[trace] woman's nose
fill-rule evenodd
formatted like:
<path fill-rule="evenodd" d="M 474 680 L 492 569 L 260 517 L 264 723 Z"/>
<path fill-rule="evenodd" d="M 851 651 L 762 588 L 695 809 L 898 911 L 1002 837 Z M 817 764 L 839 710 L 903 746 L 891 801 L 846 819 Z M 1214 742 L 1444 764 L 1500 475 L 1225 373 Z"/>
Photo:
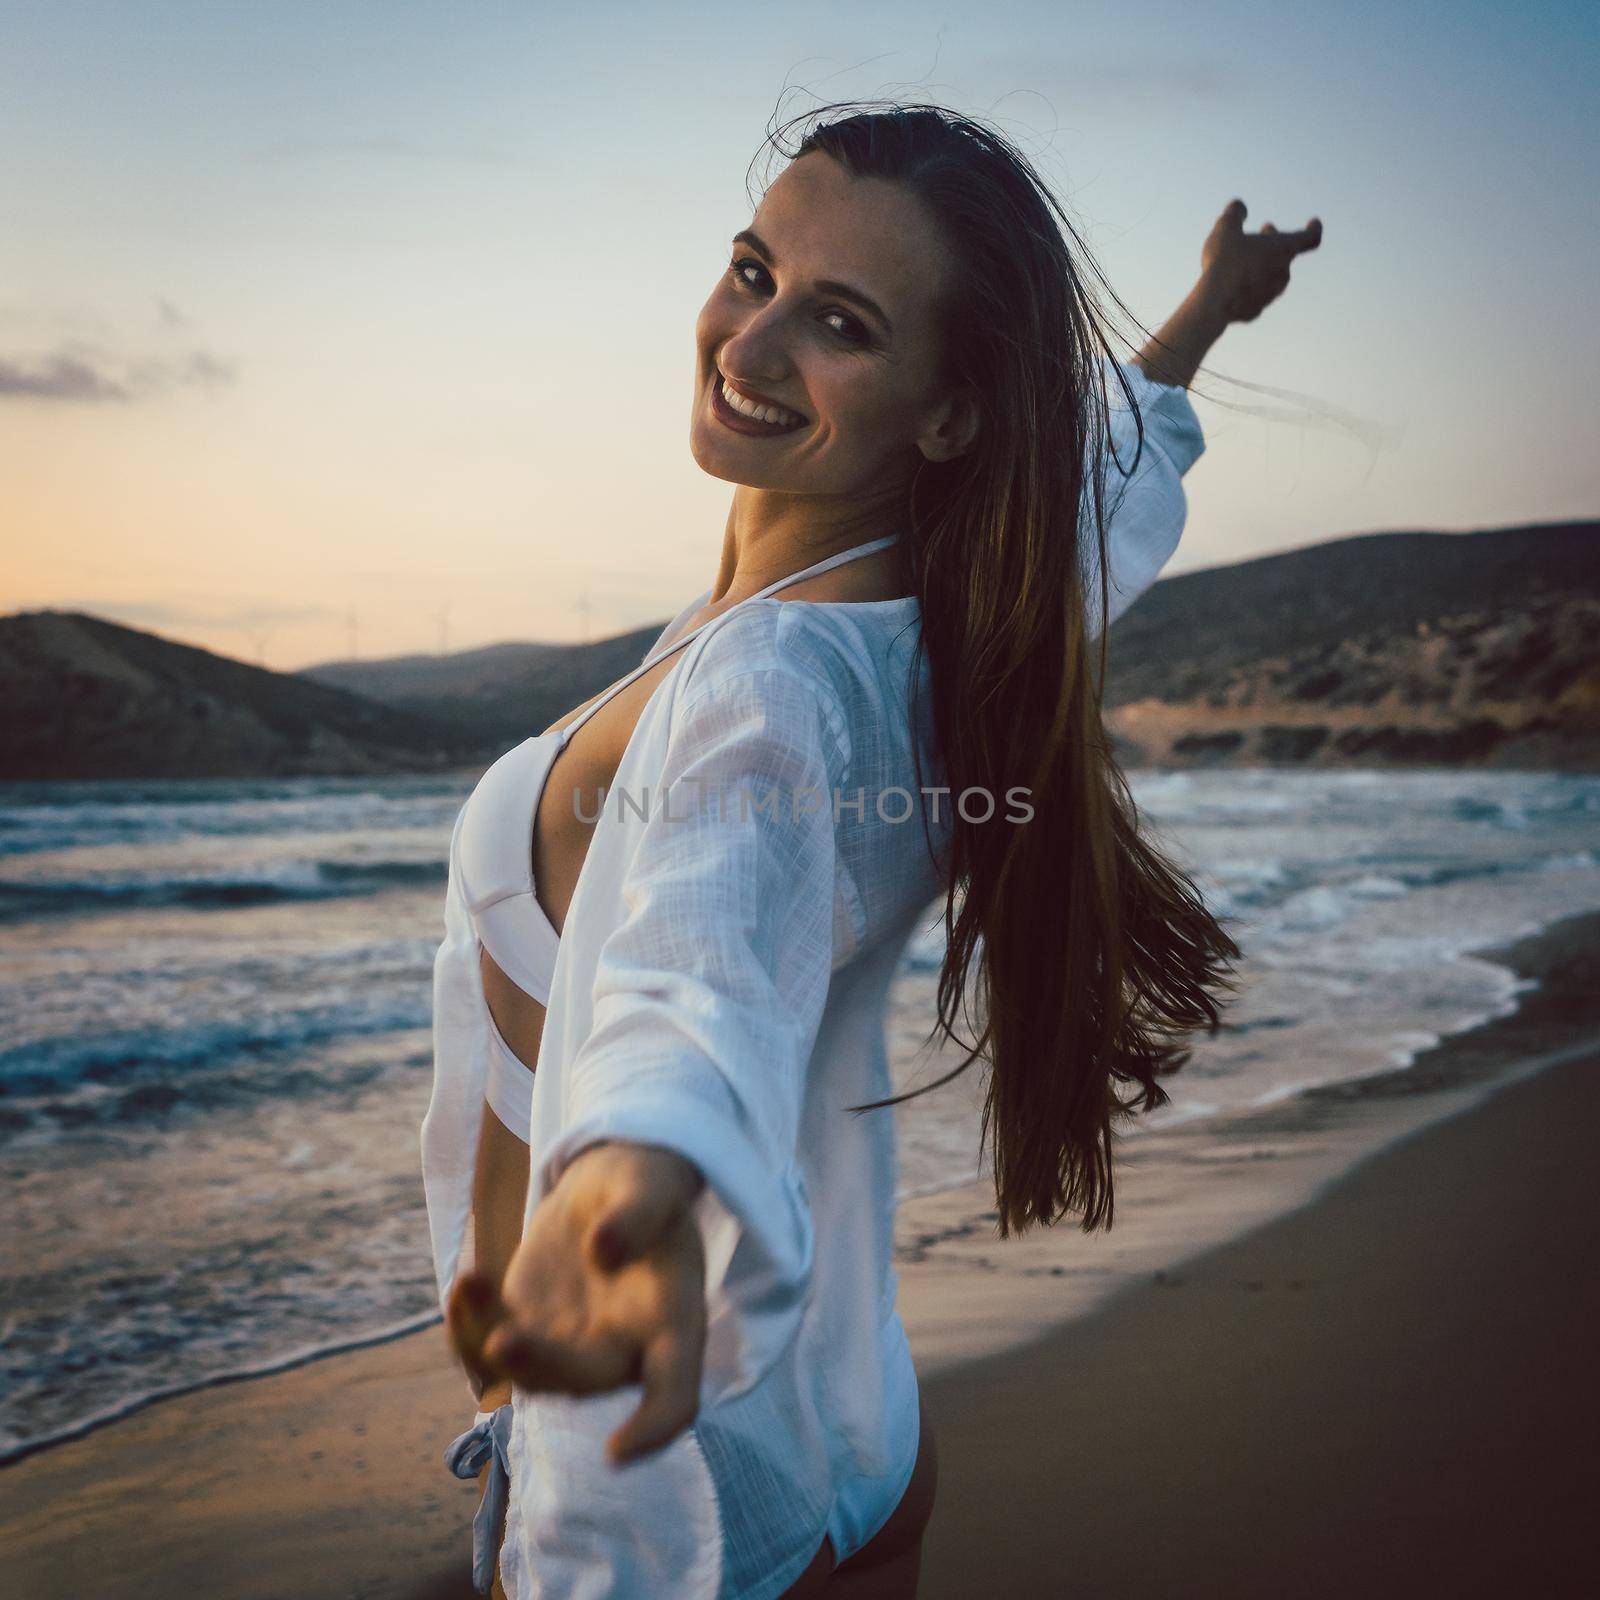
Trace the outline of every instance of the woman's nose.
<path fill-rule="evenodd" d="M 725 375 L 754 385 L 781 382 L 793 372 L 793 362 L 787 346 L 788 334 L 782 315 L 774 316 L 769 306 L 754 312 L 722 345 L 721 368 Z"/>

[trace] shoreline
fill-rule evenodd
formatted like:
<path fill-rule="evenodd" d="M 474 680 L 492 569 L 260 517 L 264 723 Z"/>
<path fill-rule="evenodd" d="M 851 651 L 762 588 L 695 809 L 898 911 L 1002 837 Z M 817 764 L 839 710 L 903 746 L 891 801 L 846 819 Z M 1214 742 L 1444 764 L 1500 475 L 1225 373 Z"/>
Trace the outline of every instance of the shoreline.
<path fill-rule="evenodd" d="M 376 1332 L 334 1344 L 305 1347 L 248 1367 L 218 1373 L 181 1385 L 170 1386 L 144 1394 L 84 1418 L 55 1433 L 41 1436 L 0 1452 L 0 1474 L 14 1464 L 61 1445 L 72 1443 L 120 1422 L 149 1407 L 216 1388 L 276 1376 L 324 1360 L 329 1360 L 412 1336 L 443 1321 L 439 1313 L 428 1313 Z"/>
<path fill-rule="evenodd" d="M 1472 956 L 1505 967 L 1519 980 L 1514 998 L 1483 1022 L 1443 1035 L 1404 1066 L 1301 1088 L 1264 1103 L 1144 1130 L 1118 1144 L 1116 1217 L 1112 1230 L 1089 1237 L 1067 1224 L 1001 1242 L 995 1234 L 992 1190 L 980 1183 L 907 1202 L 898 1217 L 896 1257 L 901 1277 L 899 1304 L 922 1377 L 1014 1350 L 1100 1309 L 1124 1290 L 1276 1220 L 1312 1208 L 1333 1186 L 1390 1147 L 1470 1110 L 1499 1089 L 1600 1044 L 1600 981 L 1586 994 L 1573 968 L 1600 945 L 1600 911 L 1562 918 L 1507 942 L 1471 948 Z M 964 1289 L 976 1273 L 1004 1307 L 992 1318 L 974 1319 Z"/>
<path fill-rule="evenodd" d="M 322 1360 L 330 1360 L 419 1333 L 441 1322 L 438 1312 L 418 1312 L 371 1331 L 311 1345 L 303 1345 L 232 1370 L 215 1372 L 184 1383 L 165 1385 L 112 1404 L 49 1433 L 12 1445 L 0 1445 L 0 1473 L 24 1460 L 116 1424 L 149 1407 L 227 1385 L 273 1376 Z M 1471 1033 L 1517 1011 L 1521 996 L 1537 982 L 1520 975 L 1506 957 L 1523 939 L 1537 937 L 1542 930 L 1532 926 L 1499 945 L 1468 946 L 1460 953 L 1501 967 L 1508 981 L 1508 997 L 1484 1012 L 1431 1037 L 1431 1042 L 1407 1047 L 1405 1064 L 1374 1069 L 1356 1076 L 1286 1085 L 1229 1112 L 1206 1106 L 1152 1127 L 1146 1122 L 1137 1122 L 1119 1136 L 1118 1172 L 1128 1160 L 1125 1139 L 1159 1138 L 1190 1120 L 1209 1128 L 1218 1118 L 1253 1119 L 1261 1109 L 1325 1088 L 1354 1090 L 1370 1080 L 1408 1072 L 1417 1059 L 1457 1035 Z M 966 1177 L 903 1189 L 897 1203 L 897 1260 L 925 1261 L 928 1242 L 971 1231 L 972 1220 L 993 1220 L 993 1213 L 985 1214 L 987 1177 L 980 1171 Z M 937 1050 L 927 1074 L 936 1077 L 947 1065 Z M 1060 1322 L 1086 1313 L 1086 1305 L 1054 1316 Z M 984 1351 L 954 1351 L 953 1359 L 976 1359 Z M 932 1357 L 940 1364 L 953 1357 L 941 1350 Z M 1028 1335 L 1019 1332 L 1005 1342 L 1019 1343 Z M 953 1210 L 962 1216 L 953 1226 L 948 1212 Z"/>
<path fill-rule="evenodd" d="M 469 1394 L 435 1324 L 304 1357 L 267 1375 L 227 1375 L 100 1422 L 70 1440 L 28 1447 L 0 1468 L 7 1494 L 0 1532 L 26 1594 L 127 1596 L 193 1588 L 212 1595 L 399 1596 L 471 1592 L 452 1575 L 463 1571 L 474 1486 L 450 1480 L 439 1460 L 444 1444 L 470 1420 Z M 1258 1232 L 1308 1218 L 1378 1159 L 1524 1083 L 1578 1070 L 1555 1061 L 1600 1053 L 1600 1001 L 1594 993 L 1600 913 L 1565 919 L 1510 944 L 1473 952 L 1539 982 L 1519 990 L 1512 1010 L 1442 1039 L 1405 1067 L 1307 1090 L 1249 1111 L 1194 1119 L 1140 1133 L 1119 1146 L 1117 1226 L 1091 1238 L 1068 1226 L 1002 1242 L 993 1233 L 993 1198 L 980 1183 L 909 1198 L 901 1205 L 896 1252 L 901 1311 L 930 1395 L 1008 1352 L 1023 1366 L 1040 1360 L 1041 1340 L 1063 1339 L 1190 1274 L 1194 1262 L 1221 1248 L 1244 1247 Z M 80 1551 L 111 1546 L 123 1554 L 114 1581 Z M 270 1580 L 251 1556 L 263 1544 L 275 1552 Z"/>

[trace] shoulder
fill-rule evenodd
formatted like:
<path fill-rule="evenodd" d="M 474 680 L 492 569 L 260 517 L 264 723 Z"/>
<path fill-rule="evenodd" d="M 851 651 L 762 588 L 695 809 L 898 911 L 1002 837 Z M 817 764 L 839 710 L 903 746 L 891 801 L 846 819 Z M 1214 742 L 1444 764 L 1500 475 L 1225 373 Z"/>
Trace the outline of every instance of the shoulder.
<path fill-rule="evenodd" d="M 764 599 L 747 601 L 718 620 L 690 648 L 679 687 L 678 717 L 689 721 L 710 712 L 747 708 L 773 721 L 815 720 L 825 732 L 832 757 L 848 766 L 850 741 L 845 713 L 845 664 L 836 643 L 805 614 L 817 611 L 815 607 Z"/>
<path fill-rule="evenodd" d="M 703 637 L 689 646 L 690 656 L 685 662 L 682 689 L 685 704 L 737 679 L 765 676 L 803 690 L 836 712 L 845 697 L 844 659 L 837 643 L 808 614 L 817 612 L 816 607 L 767 599 L 752 599 L 714 621 Z"/>

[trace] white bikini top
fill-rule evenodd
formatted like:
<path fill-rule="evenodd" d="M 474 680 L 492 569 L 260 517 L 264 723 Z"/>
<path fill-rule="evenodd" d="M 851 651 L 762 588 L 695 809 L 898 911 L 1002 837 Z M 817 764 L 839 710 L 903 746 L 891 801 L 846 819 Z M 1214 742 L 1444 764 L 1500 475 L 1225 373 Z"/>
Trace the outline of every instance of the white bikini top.
<path fill-rule="evenodd" d="M 899 535 L 889 535 L 832 555 L 778 580 L 659 648 L 564 726 L 527 739 L 491 764 L 465 803 L 456 834 L 456 853 L 450 865 L 459 882 L 480 944 L 511 981 L 543 1006 L 548 1003 L 560 937 L 538 902 L 532 864 L 537 811 L 553 761 L 577 729 L 629 683 L 742 605 L 895 543 Z M 533 1071 L 512 1052 L 489 1015 L 492 1056 L 489 1102 L 507 1126 L 526 1141 Z"/>

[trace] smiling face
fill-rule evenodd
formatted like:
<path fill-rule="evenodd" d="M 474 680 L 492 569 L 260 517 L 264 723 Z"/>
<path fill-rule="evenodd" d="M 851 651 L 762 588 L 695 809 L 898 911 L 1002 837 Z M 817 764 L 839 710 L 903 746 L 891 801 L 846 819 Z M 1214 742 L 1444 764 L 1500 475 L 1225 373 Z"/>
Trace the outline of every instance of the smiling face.
<path fill-rule="evenodd" d="M 936 312 L 951 264 L 932 215 L 915 195 L 893 182 L 852 176 L 830 156 L 815 151 L 793 162 L 769 187 L 750 226 L 735 237 L 729 265 L 696 322 L 697 376 L 690 451 L 707 474 L 741 485 L 798 494 L 877 495 L 908 481 L 920 458 L 943 460 L 969 446 L 976 424 L 969 397 L 947 393 L 937 381 L 942 350 Z"/>

